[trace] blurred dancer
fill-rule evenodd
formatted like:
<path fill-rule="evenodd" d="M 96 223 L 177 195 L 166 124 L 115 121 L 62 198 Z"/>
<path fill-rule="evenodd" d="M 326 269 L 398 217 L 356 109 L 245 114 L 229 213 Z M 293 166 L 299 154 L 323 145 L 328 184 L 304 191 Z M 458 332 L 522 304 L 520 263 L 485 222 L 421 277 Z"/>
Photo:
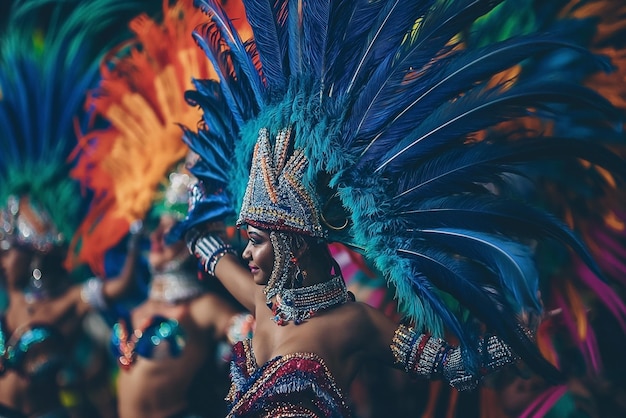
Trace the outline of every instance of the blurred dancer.
<path fill-rule="evenodd" d="M 66 364 L 85 313 L 90 309 L 103 307 L 107 301 L 122 294 L 130 281 L 137 250 L 135 238 L 129 240 L 128 258 L 118 279 L 105 283 L 95 278 L 79 284 L 84 278 L 74 267 L 72 257 L 66 260 L 68 244 L 73 235 L 85 202 L 74 181 L 69 178 L 68 155 L 76 143 L 73 119 L 78 114 L 87 89 L 95 85 L 97 62 L 106 46 L 96 43 L 100 35 L 114 26 L 113 22 L 122 22 L 127 14 L 139 11 L 137 2 L 113 0 L 59 2 L 22 0 L 13 3 L 0 41 L 0 149 L 0 276 L 7 300 L 6 308 L 0 317 L 0 403 L 7 411 L 32 417 L 62 417 L 68 414 L 60 398 L 59 370 Z"/>
<path fill-rule="evenodd" d="M 129 24 L 135 38 L 111 50 L 101 68 L 102 82 L 92 92 L 85 108 L 93 110 L 94 125 L 84 132 L 75 155 L 77 165 L 72 175 L 95 192 L 96 199 L 80 229 L 80 258 L 89 262 L 95 271 L 105 270 L 105 255 L 127 232 L 130 224 L 137 219 L 146 220 L 150 234 L 150 250 L 147 256 L 151 276 L 145 300 L 129 309 L 117 307 L 118 320 L 113 328 L 113 350 L 121 369 L 117 381 L 118 412 L 122 418 L 207 416 L 216 417 L 225 415 L 224 397 L 227 391 L 227 375 L 223 366 L 220 370 L 218 350 L 220 341 L 232 342 L 250 335 L 253 320 L 221 287 L 198 280 L 196 261 L 187 251 L 184 241 L 166 242 L 165 236 L 187 212 L 187 189 L 195 180 L 186 169 L 184 161 L 189 149 L 181 140 L 182 132 L 178 124 L 196 124 L 201 118 L 200 112 L 185 103 L 184 91 L 191 87 L 192 78 L 211 78 L 215 73 L 191 35 L 192 29 L 206 22 L 206 17 L 188 0 L 174 2 L 163 1 L 163 21 L 158 23 L 145 15 L 138 16 Z M 232 12 L 241 14 L 241 3 L 228 2 Z M 240 23 L 244 30 L 246 21 L 242 19 Z"/>

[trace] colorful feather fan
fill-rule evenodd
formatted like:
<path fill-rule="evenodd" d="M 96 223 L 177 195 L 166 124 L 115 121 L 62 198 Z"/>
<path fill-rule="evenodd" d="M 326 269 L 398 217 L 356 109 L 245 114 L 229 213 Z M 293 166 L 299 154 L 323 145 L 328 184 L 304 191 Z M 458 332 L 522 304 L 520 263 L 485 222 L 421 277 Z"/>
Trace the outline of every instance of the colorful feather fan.
<path fill-rule="evenodd" d="M 86 91 L 95 85 L 99 60 L 108 44 L 101 42 L 101 36 L 109 31 L 129 13 L 135 13 L 138 9 L 137 2 L 117 0 L 73 1 L 38 0 L 23 0 L 13 2 L 4 32 L 0 38 L 0 138 L 0 205 L 5 206 L 9 195 L 29 196 L 31 203 L 48 212 L 66 244 L 71 239 L 85 204 L 76 183 L 69 178 L 70 166 L 66 159 L 76 143 L 74 117 L 80 113 Z"/>
<path fill-rule="evenodd" d="M 360 251 L 394 286 L 401 310 L 420 327 L 441 335 L 444 328 L 456 334 L 465 348 L 473 348 L 479 322 L 505 339 L 528 364 L 549 378 L 558 379 L 558 374 L 539 353 L 526 333 L 520 316 L 541 314 L 538 273 L 533 248 L 538 239 L 551 239 L 573 248 L 598 276 L 601 271 L 578 236 L 557 218 L 530 204 L 516 182 L 537 159 L 583 158 L 626 177 L 625 163 L 608 150 L 577 138 L 552 137 L 536 132 L 501 133 L 479 141 L 478 132 L 515 118 L 531 115 L 559 119 L 564 106 L 603 115 L 602 126 L 608 127 L 620 115 L 607 100 L 576 82 L 540 76 L 503 78 L 496 82 L 493 77 L 536 55 L 567 48 L 601 70 L 610 67 L 606 59 L 592 55 L 562 31 L 534 32 L 475 47 L 465 44 L 461 35 L 478 19 L 493 9 L 499 1 L 417 1 L 411 0 L 286 2 L 245 1 L 246 10 L 255 38 L 246 44 L 237 36 L 228 17 L 214 0 L 196 2 L 212 20 L 195 32 L 195 38 L 216 68 L 220 81 L 199 80 L 186 98 L 203 110 L 204 123 L 197 132 L 187 129 L 184 139 L 201 158 L 192 169 L 208 189 L 206 206 L 224 204 L 222 190 L 228 189 L 231 208 L 239 207 L 247 181 L 253 147 L 260 129 L 267 128 L 273 136 L 288 125 L 295 134 L 295 147 L 303 150 L 310 163 L 307 181 L 317 191 L 317 204 L 325 218 L 329 241 L 340 242 Z M 203 205 L 196 205 L 181 228 L 192 227 L 203 214 Z M 475 350 L 466 350 L 469 361 Z"/>
<path fill-rule="evenodd" d="M 215 73 L 205 56 L 197 47 L 191 35 L 193 29 L 207 20 L 206 16 L 194 7 L 191 0 L 181 0 L 173 4 L 163 0 L 163 19 L 160 24 L 143 13 L 133 19 L 129 27 L 135 35 L 133 39 L 118 46 L 108 53 L 100 68 L 101 81 L 98 87 L 91 92 L 84 107 L 95 123 L 82 133 L 75 153 L 76 165 L 71 175 L 94 193 L 94 202 L 80 228 L 79 255 L 96 272 L 102 274 L 104 270 L 104 254 L 128 233 L 130 224 L 136 220 L 142 220 L 157 201 L 170 172 L 184 159 L 188 151 L 187 147 L 181 140 L 182 132 L 178 124 L 195 126 L 201 120 L 201 113 L 185 104 L 184 91 L 192 87 L 191 78 L 215 78 Z M 244 16 L 240 2 L 229 2 L 229 10 L 235 16 Z M 246 37 L 246 21 L 241 17 L 238 28 Z M 96 124 L 103 121 L 107 126 L 101 127 Z"/>

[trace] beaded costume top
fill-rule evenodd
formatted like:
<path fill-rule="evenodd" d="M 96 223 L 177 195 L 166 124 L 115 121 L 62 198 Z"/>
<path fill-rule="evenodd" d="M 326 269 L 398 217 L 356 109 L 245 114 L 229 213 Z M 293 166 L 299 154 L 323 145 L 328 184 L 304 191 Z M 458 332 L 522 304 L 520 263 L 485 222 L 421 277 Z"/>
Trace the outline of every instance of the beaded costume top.
<path fill-rule="evenodd" d="M 55 328 L 45 324 L 35 324 L 15 330 L 12 334 L 8 332 L 4 318 L 0 318 L 0 376 L 9 369 L 17 372 L 32 379 L 39 378 L 53 378 L 61 365 L 63 354 L 63 341 L 61 335 Z"/>
<path fill-rule="evenodd" d="M 184 332 L 176 319 L 169 319 L 159 315 L 152 316 L 148 322 L 138 329 L 131 329 L 131 318 L 128 313 L 114 325 L 111 341 L 112 352 L 117 356 L 119 364 L 124 370 L 128 370 L 132 365 L 138 356 L 146 358 L 152 358 L 154 349 L 163 343 L 168 343 L 168 352 L 171 357 L 178 357 L 185 345 L 185 341 Z"/>
<path fill-rule="evenodd" d="M 233 360 L 231 364 L 231 376 L 232 384 L 227 400 L 230 404 L 228 417 L 338 417 L 352 417 L 351 412 L 340 389 L 328 369 L 323 359 L 312 353 L 296 353 L 275 357 L 261 366 L 257 365 L 252 347 L 251 339 L 238 342 L 233 348 Z"/>

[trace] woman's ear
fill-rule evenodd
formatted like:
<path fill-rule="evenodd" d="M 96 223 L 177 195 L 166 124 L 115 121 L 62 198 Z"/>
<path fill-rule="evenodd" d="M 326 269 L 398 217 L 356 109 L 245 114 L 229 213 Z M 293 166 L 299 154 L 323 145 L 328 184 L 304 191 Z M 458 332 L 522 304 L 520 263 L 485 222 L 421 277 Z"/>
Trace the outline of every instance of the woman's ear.
<path fill-rule="evenodd" d="M 309 248 L 308 244 L 304 239 L 296 249 L 295 248 L 294 254 L 295 258 L 300 259 L 306 253 Z"/>

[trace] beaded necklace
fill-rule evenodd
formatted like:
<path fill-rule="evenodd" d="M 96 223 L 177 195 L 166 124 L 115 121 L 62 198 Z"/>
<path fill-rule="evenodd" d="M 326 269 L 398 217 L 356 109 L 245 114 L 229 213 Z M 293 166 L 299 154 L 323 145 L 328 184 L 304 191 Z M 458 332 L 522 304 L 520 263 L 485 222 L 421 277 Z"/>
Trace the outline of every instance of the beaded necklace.
<path fill-rule="evenodd" d="M 186 270 L 183 265 L 188 257 L 186 254 L 184 258 L 171 261 L 160 271 L 152 271 L 153 277 L 151 281 L 149 293 L 149 299 L 173 304 L 185 301 L 193 298 L 205 292 L 205 288 L 202 284 L 192 272 Z"/>
<path fill-rule="evenodd" d="M 268 307 L 272 310 L 273 316 L 273 321 L 280 325 L 286 325 L 291 321 L 298 325 L 317 314 L 317 312 L 344 304 L 349 301 L 353 301 L 354 297 L 347 289 L 343 277 L 339 274 L 333 276 L 331 280 L 316 284 L 316 285 L 291 289 L 283 289 L 276 296 L 275 301 L 268 301 Z"/>

